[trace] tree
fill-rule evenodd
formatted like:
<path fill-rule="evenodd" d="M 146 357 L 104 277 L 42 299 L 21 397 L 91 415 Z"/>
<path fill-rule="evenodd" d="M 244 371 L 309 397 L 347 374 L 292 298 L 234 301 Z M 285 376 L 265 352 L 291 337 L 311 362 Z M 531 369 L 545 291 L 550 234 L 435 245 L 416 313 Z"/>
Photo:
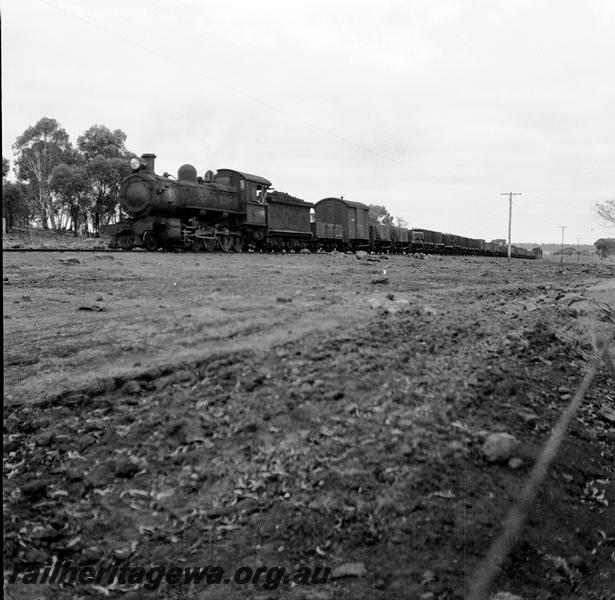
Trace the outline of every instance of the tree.
<path fill-rule="evenodd" d="M 88 179 L 90 183 L 90 193 L 93 200 L 90 210 L 96 235 L 99 235 L 101 224 L 107 224 L 115 213 L 118 202 L 120 180 L 130 173 L 129 158 L 132 154 L 127 152 L 125 146 L 126 134 L 119 129 L 112 131 L 103 125 L 94 125 L 77 139 L 77 145 L 86 160 L 86 170 Z"/>
<path fill-rule="evenodd" d="M 395 219 L 395 223 L 397 227 L 403 228 L 407 228 L 409 227 L 409 223 L 403 218 L 397 217 Z"/>
<path fill-rule="evenodd" d="M 385 207 L 380 205 L 369 205 L 369 210 L 368 217 L 370 222 L 388 225 L 392 225 L 394 220 L 393 218 Z"/>
<path fill-rule="evenodd" d="M 8 230 L 18 227 L 23 227 L 27 228 L 32 217 L 35 205 L 32 189 L 26 184 L 22 182 L 13 183 L 11 182 L 3 182 L 2 197 L 2 210 L 3 216 L 6 220 L 6 226 Z"/>
<path fill-rule="evenodd" d="M 63 205 L 67 208 L 70 215 L 75 236 L 79 235 L 79 230 L 80 216 L 87 217 L 87 211 L 91 204 L 89 193 L 90 193 L 90 183 L 85 165 L 61 163 L 55 167 L 53 171 L 52 188 L 53 192 L 56 193 Z"/>
<path fill-rule="evenodd" d="M 93 125 L 80 136 L 77 140 L 77 146 L 87 160 L 91 160 L 99 156 L 109 159 L 116 158 L 126 158 L 128 154 L 125 147 L 126 135 L 122 130 L 118 129 L 113 132 L 104 125 Z"/>
<path fill-rule="evenodd" d="M 597 202 L 595 206 L 599 217 L 604 221 L 610 225 L 615 226 L 615 199 L 607 200 L 603 202 Z"/>
<path fill-rule="evenodd" d="M 68 135 L 55 119 L 43 117 L 34 126 L 30 127 L 18 138 L 13 146 L 16 156 L 15 162 L 17 179 L 31 183 L 36 191 L 43 228 L 47 229 L 49 222 L 54 229 L 56 227 L 55 212 L 50 188 L 53 168 L 65 159 L 71 148 Z"/>
<path fill-rule="evenodd" d="M 6 158 L 2 157 L 2 179 L 4 180 L 8 174 L 10 167 L 9 161 Z"/>
<path fill-rule="evenodd" d="M 597 252 L 602 260 L 606 259 L 610 255 L 615 253 L 615 238 L 599 238 L 594 244 Z"/>

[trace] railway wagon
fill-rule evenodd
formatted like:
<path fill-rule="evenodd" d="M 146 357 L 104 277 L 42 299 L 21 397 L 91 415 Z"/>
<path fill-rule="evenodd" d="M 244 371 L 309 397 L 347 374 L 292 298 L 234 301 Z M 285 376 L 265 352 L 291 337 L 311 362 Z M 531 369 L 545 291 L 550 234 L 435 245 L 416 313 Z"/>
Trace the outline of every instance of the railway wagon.
<path fill-rule="evenodd" d="M 444 252 L 444 242 L 443 240 L 444 234 L 440 232 L 424 229 L 411 229 L 410 232 L 411 250 L 415 251 L 419 251 L 431 253 L 439 253 Z"/>
<path fill-rule="evenodd" d="M 444 251 L 448 254 L 462 254 L 465 247 L 465 240 L 467 239 L 455 234 L 445 233 L 442 236 L 442 242 L 444 247 Z"/>
<path fill-rule="evenodd" d="M 319 223 L 336 224 L 342 226 L 343 237 L 341 245 L 338 240 L 322 240 L 326 242 L 335 242 L 338 249 L 365 249 L 369 247 L 369 223 L 368 219 L 369 207 L 363 203 L 349 201 L 343 198 L 328 197 L 314 203 L 315 221 Z"/>
<path fill-rule="evenodd" d="M 392 248 L 392 229 L 390 225 L 378 223 L 369 224 L 370 240 L 370 250 L 378 252 L 390 252 Z"/>
<path fill-rule="evenodd" d="M 393 246 L 397 252 L 405 252 L 409 250 L 409 240 L 410 242 L 409 230 L 405 227 L 395 226 L 391 226 L 391 240 Z"/>

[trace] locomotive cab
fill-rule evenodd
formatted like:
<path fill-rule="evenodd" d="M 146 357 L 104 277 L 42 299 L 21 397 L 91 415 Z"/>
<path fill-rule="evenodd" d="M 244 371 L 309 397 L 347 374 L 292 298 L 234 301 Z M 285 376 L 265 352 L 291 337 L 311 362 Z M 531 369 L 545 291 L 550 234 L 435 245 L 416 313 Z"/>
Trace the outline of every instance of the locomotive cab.
<path fill-rule="evenodd" d="M 229 169 L 219 169 L 215 177 L 216 183 L 234 187 L 238 191 L 241 208 L 245 209 L 246 221 L 247 225 L 266 226 L 266 201 L 267 191 L 272 184 L 266 178 Z"/>

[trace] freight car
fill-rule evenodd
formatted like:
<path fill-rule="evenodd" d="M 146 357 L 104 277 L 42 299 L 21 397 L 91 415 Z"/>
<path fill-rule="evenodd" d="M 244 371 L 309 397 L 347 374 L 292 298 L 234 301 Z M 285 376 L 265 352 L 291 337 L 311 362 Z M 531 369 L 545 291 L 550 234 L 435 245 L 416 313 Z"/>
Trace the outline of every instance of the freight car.
<path fill-rule="evenodd" d="M 343 198 L 328 197 L 316 202 L 314 206 L 315 224 L 325 224 L 315 229 L 325 233 L 332 232 L 336 234 L 334 238 L 318 236 L 318 240 L 322 242 L 324 248 L 334 248 L 340 250 L 370 250 L 369 206 L 358 202 L 349 201 Z"/>
<path fill-rule="evenodd" d="M 154 251 L 163 248 L 179 248 L 197 251 L 284 250 L 301 249 L 351 251 L 362 250 L 384 253 L 407 253 L 414 252 L 506 256 L 506 247 L 476 239 L 424 229 L 397 227 L 369 221 L 369 206 L 342 198 L 327 197 L 313 204 L 288 194 L 271 189 L 271 182 L 262 177 L 230 169 L 219 169 L 215 174 L 208 170 L 201 178 L 192 165 L 187 164 L 180 167 L 176 178 L 166 173 L 161 176 L 155 173 L 155 154 L 146 154 L 131 160 L 132 173 L 120 183 L 120 208 L 129 217 L 115 226 L 110 247 L 126 249 L 141 247 Z M 513 257 L 535 258 L 535 254 L 513 246 Z"/>

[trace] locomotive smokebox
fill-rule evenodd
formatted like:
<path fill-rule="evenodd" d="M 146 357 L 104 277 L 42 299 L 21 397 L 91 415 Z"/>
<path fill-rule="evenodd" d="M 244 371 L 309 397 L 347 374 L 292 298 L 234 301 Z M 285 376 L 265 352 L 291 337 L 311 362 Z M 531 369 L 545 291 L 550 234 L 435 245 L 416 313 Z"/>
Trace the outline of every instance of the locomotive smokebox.
<path fill-rule="evenodd" d="M 155 172 L 155 163 L 156 155 L 151 153 L 147 153 L 142 155 L 142 158 L 145 162 L 146 163 L 143 169 L 145 171 L 153 173 Z"/>

